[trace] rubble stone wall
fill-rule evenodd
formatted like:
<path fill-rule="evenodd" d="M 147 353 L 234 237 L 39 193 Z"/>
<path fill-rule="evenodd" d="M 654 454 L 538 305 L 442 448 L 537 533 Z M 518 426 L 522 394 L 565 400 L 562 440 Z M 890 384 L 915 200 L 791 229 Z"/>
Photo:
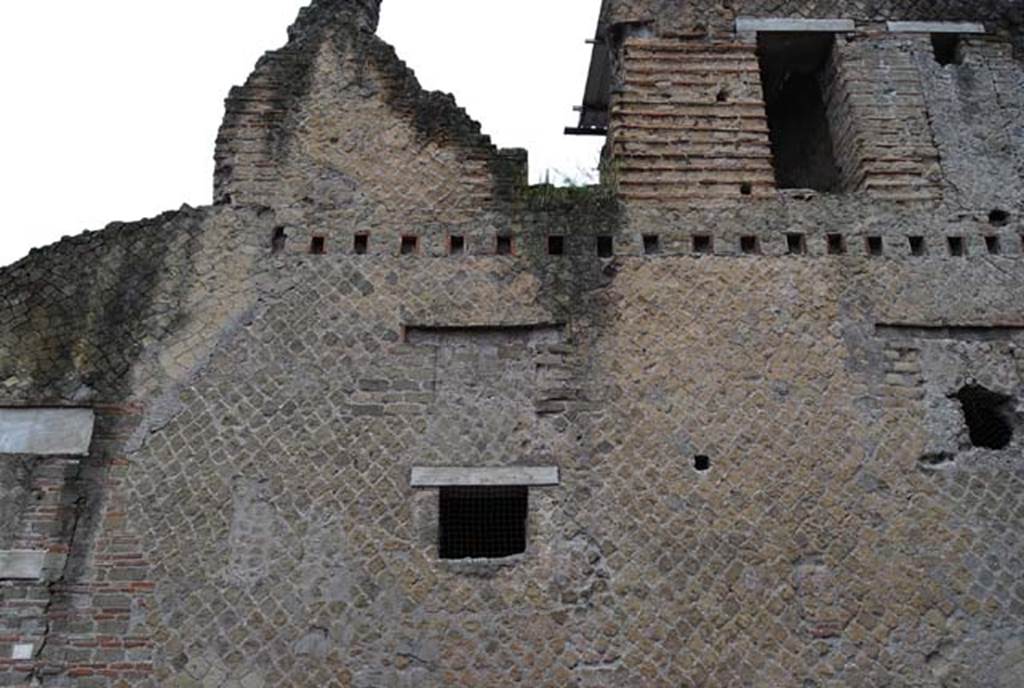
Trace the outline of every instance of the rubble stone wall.
<path fill-rule="evenodd" d="M 1024 506 L 1024 250 L 1018 117 L 1020 66 L 1005 39 L 969 39 L 964 64 L 938 68 L 924 39 L 866 34 L 841 45 L 842 71 L 863 63 L 887 77 L 843 96 L 880 129 L 906 119 L 917 156 L 907 179 L 926 179 L 930 193 L 913 198 L 773 191 L 764 129 L 745 129 L 743 112 L 759 110 L 756 60 L 747 49 L 656 37 L 629 38 L 627 71 L 662 59 L 681 69 L 677 96 L 716 100 L 720 86 L 703 68 L 742 55 L 725 116 L 762 174 L 750 195 L 737 192 L 729 163 L 713 162 L 705 179 L 662 177 L 646 199 L 612 188 L 562 189 L 523 186 L 523 153 L 496 150 L 446 98 L 422 93 L 389 48 L 373 37 L 376 3 L 319 0 L 301 14 L 285 49 L 272 54 L 231 98 L 218 146 L 217 203 L 62 241 L 0 272 L 0 406 L 91 406 L 97 423 L 88 457 L 0 456 L 0 550 L 45 550 L 49 561 L 41 580 L 0 580 L 0 685 L 11 686 L 563 686 L 1018 686 L 1024 681 L 1024 589 L 1019 582 Z M 500 467 L 558 466 L 559 485 L 530 488 L 526 553 L 499 560 L 442 561 L 438 552 L 439 491 L 410 486 L 412 466 Z M 1011 444 L 998 450 L 974 447 L 957 393 L 970 384 L 1010 397 Z M 717 155 L 732 140 L 642 141 L 612 129 L 612 155 L 637 162 L 635 181 L 650 182 L 648 158 Z M 862 138 L 863 180 L 878 171 Z M 564 254 L 549 255 L 550 236 L 564 237 Z M 729 193 L 684 201 L 721 183 Z M 612 240 L 613 256 L 598 257 L 598 238 Z M 464 238 L 466 251 L 450 256 L 452 236 Z"/>

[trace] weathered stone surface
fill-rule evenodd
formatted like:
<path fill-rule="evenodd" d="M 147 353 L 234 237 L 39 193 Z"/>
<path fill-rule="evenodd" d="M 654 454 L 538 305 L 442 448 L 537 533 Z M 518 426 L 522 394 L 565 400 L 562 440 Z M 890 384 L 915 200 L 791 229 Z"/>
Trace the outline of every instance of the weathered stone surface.
<path fill-rule="evenodd" d="M 377 3 L 319 0 L 303 12 L 284 48 L 269 54 L 229 100 L 218 146 L 217 203 L 62 241 L 0 272 L 0 406 L 87 406 L 96 416 L 88 457 L 12 455 L 0 462 L 0 548 L 49 552 L 44 580 L 0 581 L 0 685 L 87 686 L 893 686 L 1015 686 L 1021 683 L 1024 589 L 1019 582 L 1024 522 L 1024 174 L 1024 72 L 1011 51 L 1019 15 L 1009 2 L 606 2 L 603 15 L 653 23 L 609 43 L 626 79 L 610 133 L 605 187 L 581 189 L 524 187 L 522 153 L 497 151 L 447 96 L 423 93 L 406 67 L 373 35 Z M 827 71 L 845 192 L 776 191 L 756 49 L 732 28 L 738 16 L 852 19 L 857 30 L 837 42 Z M 437 491 L 410 485 L 413 468 L 559 467 L 558 484 L 530 491 L 526 553 L 491 562 L 439 560 Z M 1006 420 L 1019 429 L 1003 450 L 973 446 L 958 392 L 972 384 L 1013 399 Z M 927 35 L 889 33 L 885 19 L 986 21 L 991 34 L 961 37 L 962 64 L 939 65 Z M 565 237 L 564 254 L 548 256 L 548 235 Z M 9 659 L 16 644 L 37 648 L 28 659 Z M 613 256 L 597 256 L 598 238 L 612 239 Z M 416 252 L 401 254 L 402 236 L 417 236 Z M 464 238 L 465 252 L 449 256 L 452 236 Z M 312 238 L 323 237 L 324 254 L 310 254 Z"/>
<path fill-rule="evenodd" d="M 520 466 L 493 468 L 451 467 L 421 467 L 413 466 L 409 483 L 413 487 L 471 486 L 506 486 L 510 485 L 543 486 L 550 486 L 559 484 L 559 469 L 553 466 L 537 467 Z"/>
<path fill-rule="evenodd" d="M 94 413 L 91 409 L 34 409 L 30 408 L 14 409 L 0 409 L 0 454 L 65 455 L 83 455 L 88 453 L 93 431 Z"/>
<path fill-rule="evenodd" d="M 36 551 L 0 551 L 0 579 L 13 580 L 37 580 L 41 578 L 46 557 L 46 552 Z"/>

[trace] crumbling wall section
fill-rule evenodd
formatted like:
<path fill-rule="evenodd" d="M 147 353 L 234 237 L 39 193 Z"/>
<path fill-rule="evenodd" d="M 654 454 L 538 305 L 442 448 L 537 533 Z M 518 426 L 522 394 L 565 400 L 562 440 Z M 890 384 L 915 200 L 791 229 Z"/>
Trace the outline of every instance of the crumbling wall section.
<path fill-rule="evenodd" d="M 434 219 L 472 211 L 507 197 L 525 182 L 525 155 L 520 151 L 498 151 L 449 94 L 422 91 L 414 75 L 388 45 L 374 35 L 378 2 L 357 3 L 352 0 L 319 0 L 306 9 L 290 31 L 288 45 L 263 57 L 244 86 L 233 89 L 227 101 L 225 118 L 217 140 L 214 202 L 282 207 L 304 203 L 328 207 L 346 207 L 358 203 L 394 217 L 405 200 L 397 195 L 415 190 L 423 194 L 413 206 Z"/>

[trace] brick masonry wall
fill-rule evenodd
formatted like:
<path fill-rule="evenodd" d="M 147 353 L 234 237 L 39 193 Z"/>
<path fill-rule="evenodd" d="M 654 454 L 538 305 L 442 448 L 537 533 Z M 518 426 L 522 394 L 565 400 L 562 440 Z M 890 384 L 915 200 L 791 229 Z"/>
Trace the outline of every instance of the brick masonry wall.
<path fill-rule="evenodd" d="M 218 182 L 243 194 L 212 208 L 191 209 L 66 240 L 0 272 L 0 405 L 88 405 L 97 411 L 97 430 L 88 458 L 0 457 L 3 545 L 45 547 L 56 557 L 44 582 L 0 582 L 0 685 L 84 686 L 700 686 L 1015 686 L 1022 683 L 1024 600 L 1019 580 L 1023 436 L 1004 452 L 970 448 L 954 394 L 968 379 L 1024 399 L 1024 236 L 1020 192 L 1003 176 L 1018 163 L 1011 124 L 1020 69 L 1003 41 L 968 42 L 966 64 L 940 71 L 912 44 L 880 42 L 880 53 L 908 51 L 930 108 L 956 100 L 974 122 L 960 154 L 955 123 L 933 129 L 942 160 L 943 202 L 919 205 L 846 193 L 803 197 L 767 192 L 690 204 L 620 203 L 608 189 L 515 188 L 521 157 L 508 153 L 508 177 L 481 168 L 447 124 L 426 140 L 406 106 L 373 90 L 400 68 L 368 38 L 350 38 L 372 25 L 372 13 L 341 2 L 317 2 L 292 29 L 292 46 L 304 46 L 309 89 L 289 96 L 288 145 L 260 152 L 274 182 L 259 186 L 218 171 Z M 527 553 L 498 563 L 438 560 L 438 493 L 409 487 L 411 466 L 504 466 L 559 465 L 561 485 L 531 489 Z M 697 65 L 745 65 L 724 119 L 738 128 L 752 89 L 750 49 L 677 37 L 627 41 L 644 62 L 683 65 L 665 84 L 633 81 L 642 101 L 663 91 L 682 102 L 718 96 Z M 623 128 L 612 134 L 622 156 L 662 155 L 678 142 L 640 141 Z M 384 151 L 402 165 L 421 156 L 420 175 L 365 157 L 355 137 L 390 141 Z M 445 200 L 431 194 L 463 172 L 466 183 Z M 1000 107 L 977 113 L 968 102 L 995 93 Z M 970 187 L 962 182 L 974 155 L 987 155 Z M 549 235 L 565 237 L 565 255 L 546 255 Z M 369 253 L 354 255 L 354 235 L 370 231 Z M 615 256 L 597 257 L 596 237 L 611 237 Z M 7 659 L 20 643 L 33 643 L 32 660 Z M 361 68 L 367 92 L 340 89 Z M 466 237 L 466 253 L 448 256 L 451 235 Z M 418 237 L 417 251 L 400 256 L 401 236 Z M 498 236 L 511 236 L 511 254 L 495 256 Z M 992 223 L 988 211 L 998 202 L 1009 218 Z M 842 235 L 842 255 L 829 254 L 831 234 Z M 308 252 L 315 236 L 326 238 L 323 256 Z M 912 255 L 909 237 L 923 237 L 924 255 Z M 658 253 L 646 253 L 643 236 L 658 236 Z M 949 237 L 962 239 L 964 255 L 951 255 Z M 709 456 L 710 471 L 696 471 L 695 456 Z M 694 136 L 686 151 L 711 151 Z"/>
<path fill-rule="evenodd" d="M 838 35 L 823 87 L 843 190 L 882 199 L 929 203 L 950 194 L 958 205 L 979 199 L 964 142 L 985 158 L 993 176 L 1004 176 L 1011 185 L 1020 179 L 1019 128 L 1011 124 L 1020 117 L 1021 64 L 1012 57 L 1013 36 L 964 38 L 964 64 L 943 68 L 934 59 L 928 35 L 886 33 L 881 19 L 985 19 L 994 33 L 1012 31 L 1018 18 L 1012 7 L 993 4 L 939 10 L 895 3 L 869 11 L 857 3 L 845 3 L 831 14 L 828 7 L 735 7 L 710 22 L 680 15 L 710 11 L 701 3 L 669 6 L 605 2 L 601 26 L 607 33 L 615 74 L 610 106 L 611 177 L 623 199 L 631 203 L 719 205 L 738 196 L 770 196 L 774 189 L 766 119 L 753 37 L 734 35 L 735 16 L 841 17 L 859 21 L 857 33 Z M 640 31 L 615 29 L 616 21 L 647 27 Z M 982 116 L 972 106 L 980 101 L 992 104 Z M 724 103 L 714 98 L 712 92 L 728 94 Z"/>
<path fill-rule="evenodd" d="M 941 195 L 939 156 L 934 144 L 921 79 L 913 61 L 914 51 L 931 49 L 923 40 L 887 34 L 875 34 L 851 40 L 839 36 L 827 70 L 829 80 L 825 93 L 837 159 L 841 166 L 844 188 L 851 191 L 867 191 L 872 197 L 909 201 L 937 201 Z"/>
<path fill-rule="evenodd" d="M 770 148 L 757 58 L 753 46 L 733 43 L 709 44 L 700 38 L 690 39 L 627 38 L 622 45 L 621 87 L 611 96 L 609 140 L 617 185 L 624 201 L 670 204 L 735 200 L 744 195 L 768 197 L 774 190 Z"/>

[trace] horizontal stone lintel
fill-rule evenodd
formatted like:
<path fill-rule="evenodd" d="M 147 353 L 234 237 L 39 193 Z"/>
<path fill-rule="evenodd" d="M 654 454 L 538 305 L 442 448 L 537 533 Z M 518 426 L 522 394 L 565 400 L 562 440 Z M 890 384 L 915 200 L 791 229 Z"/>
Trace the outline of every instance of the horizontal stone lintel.
<path fill-rule="evenodd" d="M 456 467 L 412 467 L 411 486 L 416 488 L 445 487 L 528 486 L 553 486 L 559 484 L 559 468 L 554 466 L 529 467 L 525 466 L 478 468 Z"/>
<path fill-rule="evenodd" d="M 0 408 L 0 454 L 61 455 L 87 455 L 92 438 L 95 418 L 93 410 L 88 408 Z"/>
<path fill-rule="evenodd" d="M 805 19 L 771 18 L 737 17 L 735 24 L 736 33 L 785 32 L 818 32 L 827 33 L 852 32 L 856 28 L 854 20 L 842 19 Z"/>
<path fill-rule="evenodd" d="M 0 551 L 0 580 L 41 580 L 47 555 L 45 551 L 9 550 Z"/>
<path fill-rule="evenodd" d="M 916 21 L 889 21 L 887 25 L 888 32 L 911 33 L 951 33 L 974 34 L 986 34 L 984 24 L 973 22 L 938 22 Z"/>

